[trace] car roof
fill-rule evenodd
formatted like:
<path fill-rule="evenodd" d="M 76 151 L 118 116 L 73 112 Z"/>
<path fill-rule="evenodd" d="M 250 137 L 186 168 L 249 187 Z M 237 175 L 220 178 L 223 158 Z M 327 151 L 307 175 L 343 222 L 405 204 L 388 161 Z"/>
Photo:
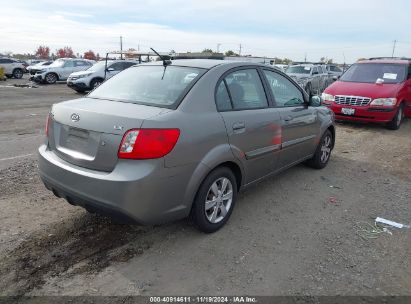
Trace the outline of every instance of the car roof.
<path fill-rule="evenodd" d="M 403 59 L 392 59 L 386 58 L 388 59 L 372 59 L 362 60 L 357 63 L 363 64 L 366 63 L 392 64 L 409 64 L 410 62 L 409 60 Z"/>
<path fill-rule="evenodd" d="M 197 68 L 210 69 L 217 66 L 224 65 L 230 65 L 234 67 L 247 65 L 248 66 L 265 66 L 265 65 L 257 63 L 253 63 L 245 61 L 235 61 L 225 60 L 205 59 L 178 59 L 172 61 L 172 65 L 176 66 L 193 67 Z M 144 63 L 147 65 L 163 65 L 162 61 L 155 61 L 157 62 Z"/>

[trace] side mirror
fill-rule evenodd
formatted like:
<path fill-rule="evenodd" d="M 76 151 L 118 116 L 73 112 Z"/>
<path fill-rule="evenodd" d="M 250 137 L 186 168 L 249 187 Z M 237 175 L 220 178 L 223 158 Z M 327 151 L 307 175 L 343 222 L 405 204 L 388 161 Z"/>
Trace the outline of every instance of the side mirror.
<path fill-rule="evenodd" d="M 113 72 L 114 70 L 114 68 L 110 67 L 108 68 L 107 69 L 108 72 Z"/>
<path fill-rule="evenodd" d="M 339 76 L 337 76 L 335 75 L 331 78 L 335 81 L 337 80 L 341 77 Z"/>
<path fill-rule="evenodd" d="M 309 102 L 309 106 L 317 107 L 321 106 L 321 97 L 316 95 L 315 95 L 311 97 Z"/>

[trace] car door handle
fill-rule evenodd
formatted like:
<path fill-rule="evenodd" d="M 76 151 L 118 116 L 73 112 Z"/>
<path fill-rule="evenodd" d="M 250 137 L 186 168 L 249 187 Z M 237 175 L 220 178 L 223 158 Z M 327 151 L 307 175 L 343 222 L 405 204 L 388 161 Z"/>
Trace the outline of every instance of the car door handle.
<path fill-rule="evenodd" d="M 245 123 L 243 122 L 237 122 L 232 125 L 232 129 L 235 131 L 237 131 L 245 129 Z"/>
<path fill-rule="evenodd" d="M 284 119 L 284 121 L 288 122 L 289 121 L 293 120 L 293 117 L 291 116 L 286 116 Z"/>

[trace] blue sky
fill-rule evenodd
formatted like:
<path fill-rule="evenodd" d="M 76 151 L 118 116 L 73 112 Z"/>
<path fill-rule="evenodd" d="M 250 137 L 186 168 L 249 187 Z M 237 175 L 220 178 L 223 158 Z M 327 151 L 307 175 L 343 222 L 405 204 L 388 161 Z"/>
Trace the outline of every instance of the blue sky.
<path fill-rule="evenodd" d="M 0 0 L 2 15 L 0 19 L 0 51 L 31 52 L 40 44 L 50 45 L 52 50 L 68 45 L 76 52 L 82 53 L 89 49 L 102 53 L 111 50 L 118 49 L 118 36 L 123 35 L 125 48 L 138 48 L 145 51 L 151 46 L 163 51 L 200 51 L 205 48 L 216 49 L 219 43 L 221 52 L 232 49 L 238 53 L 241 42 L 243 54 L 274 57 L 286 57 L 296 60 L 302 60 L 307 53 L 307 60 L 318 60 L 322 57 L 332 58 L 337 61 L 351 62 L 361 57 L 380 56 L 391 55 L 393 40 L 398 40 L 396 55 L 411 57 L 411 37 L 408 31 L 408 23 L 410 19 L 411 1 L 356 0 L 334 1 L 317 0 L 305 1 L 301 0 L 271 1 L 254 0 L 194 1 L 171 0 L 167 1 L 153 0 L 130 1 L 124 0 L 88 0 L 54 1 L 50 0 L 20 1 Z"/>

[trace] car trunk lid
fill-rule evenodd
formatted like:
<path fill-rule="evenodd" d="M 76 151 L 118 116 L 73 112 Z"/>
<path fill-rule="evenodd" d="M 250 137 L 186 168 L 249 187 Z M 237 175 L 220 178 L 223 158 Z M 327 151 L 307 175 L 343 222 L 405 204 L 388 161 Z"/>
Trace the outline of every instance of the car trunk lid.
<path fill-rule="evenodd" d="M 49 146 L 59 157 L 68 162 L 79 166 L 94 170 L 105 171 L 112 171 L 118 160 L 117 153 L 123 136 L 126 130 L 140 128 L 144 120 L 161 114 L 170 110 L 156 107 L 106 100 L 87 98 L 82 98 L 53 105 L 52 118 L 49 127 Z"/>

